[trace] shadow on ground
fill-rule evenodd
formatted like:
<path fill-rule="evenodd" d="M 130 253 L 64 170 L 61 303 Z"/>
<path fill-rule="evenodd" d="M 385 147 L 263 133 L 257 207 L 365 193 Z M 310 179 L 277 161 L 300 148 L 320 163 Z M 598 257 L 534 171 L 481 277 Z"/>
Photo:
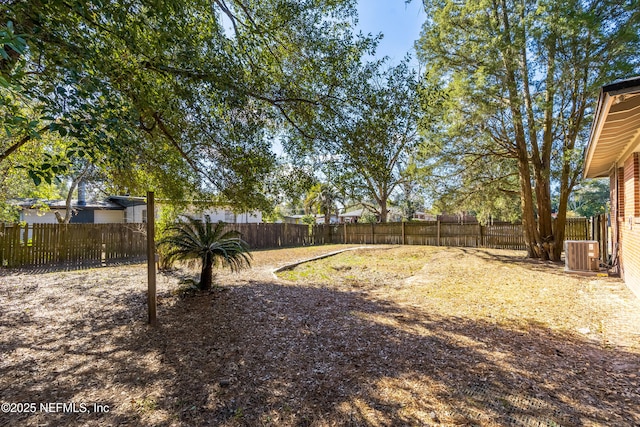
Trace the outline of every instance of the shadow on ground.
<path fill-rule="evenodd" d="M 640 355 L 601 347 L 574 335 L 560 333 L 532 324 L 527 328 L 473 321 L 455 317 L 434 317 L 417 307 L 400 306 L 369 298 L 366 294 L 252 281 L 244 286 L 183 298 L 175 306 L 160 308 L 161 324 L 154 329 L 145 325 L 144 293 L 129 294 L 115 304 L 105 302 L 104 311 L 88 313 L 81 321 L 67 322 L 63 319 L 44 319 L 29 315 L 0 318 L 0 330 L 13 332 L 0 336 L 0 354 L 12 356 L 0 360 L 0 380 L 3 402 L 96 402 L 110 407 L 109 413 L 72 413 L 0 414 L 0 426 L 46 425 L 229 426 L 284 425 L 292 426 L 333 425 L 364 426 L 439 425 L 602 425 L 631 426 L 640 424 Z M 45 327 L 54 321 L 55 333 Z"/>
<path fill-rule="evenodd" d="M 136 257 L 134 258 L 113 259 L 106 261 L 90 261 L 84 260 L 76 263 L 72 262 L 68 263 L 55 263 L 39 266 L 28 266 L 17 268 L 12 268 L 0 267 L 0 277 L 4 276 L 21 275 L 34 275 L 58 272 L 64 272 L 79 271 L 97 268 L 122 266 L 127 265 L 132 265 L 146 263 L 146 257 Z"/>

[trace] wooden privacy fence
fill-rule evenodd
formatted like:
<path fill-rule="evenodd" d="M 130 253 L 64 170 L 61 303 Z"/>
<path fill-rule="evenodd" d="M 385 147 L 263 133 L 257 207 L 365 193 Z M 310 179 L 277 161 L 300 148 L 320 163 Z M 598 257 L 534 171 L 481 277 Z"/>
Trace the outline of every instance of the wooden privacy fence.
<path fill-rule="evenodd" d="M 423 221 L 417 222 L 370 224 L 316 225 L 312 227 L 312 244 L 342 243 L 351 244 L 397 244 L 443 246 L 474 247 L 483 247 L 501 249 L 511 249 L 522 250 L 526 249 L 523 232 L 522 224 L 504 223 L 494 223 L 489 225 L 452 223 L 437 221 Z M 572 218 L 567 219 L 565 231 L 567 240 L 585 240 L 595 238 L 590 234 L 591 224 L 589 218 Z"/>
<path fill-rule="evenodd" d="M 144 224 L 33 224 L 22 226 L 17 224 L 11 225 L 0 224 L 0 262 L 3 267 L 40 266 L 52 264 L 82 264 L 99 263 L 134 258 L 144 258 L 146 249 L 146 236 Z"/>
<path fill-rule="evenodd" d="M 518 224 L 504 223 L 494 223 L 489 225 L 452 223 L 433 221 L 420 222 L 373 224 L 306 225 L 302 224 L 227 224 L 226 229 L 239 231 L 252 249 L 260 249 L 329 244 L 392 244 L 479 247 L 525 250 L 522 226 Z M 146 224 L 34 224 L 26 226 L 0 224 L 0 265 L 5 267 L 40 266 L 51 264 L 85 264 L 146 257 Z M 602 240 L 599 230 L 606 229 L 606 221 L 596 223 L 586 218 L 572 218 L 567 220 L 566 231 L 566 240 Z"/>
<path fill-rule="evenodd" d="M 304 224 L 294 224 L 256 223 L 250 223 L 246 224 L 226 224 L 225 230 L 235 230 L 241 233 L 243 238 L 249 245 L 253 249 L 259 249 L 302 246 L 316 244 L 313 239 L 309 226 Z"/>
<path fill-rule="evenodd" d="M 471 247 L 483 247 L 525 249 L 521 225 L 504 224 L 485 226 L 474 224 L 445 223 L 437 221 L 367 224 L 316 225 L 312 228 L 315 244 L 334 243 L 359 244 L 392 244 Z"/>

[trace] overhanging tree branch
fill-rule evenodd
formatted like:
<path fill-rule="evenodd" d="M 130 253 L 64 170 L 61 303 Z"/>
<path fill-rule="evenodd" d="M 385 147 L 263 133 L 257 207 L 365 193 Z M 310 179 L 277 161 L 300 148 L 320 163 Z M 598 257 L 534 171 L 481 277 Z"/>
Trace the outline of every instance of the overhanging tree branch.
<path fill-rule="evenodd" d="M 50 125 L 47 125 L 38 130 L 35 135 L 31 133 L 25 136 L 13 144 L 7 149 L 4 152 L 0 153 L 0 163 L 24 145 L 35 137 L 38 137 L 42 133 L 46 131 L 50 128 Z"/>

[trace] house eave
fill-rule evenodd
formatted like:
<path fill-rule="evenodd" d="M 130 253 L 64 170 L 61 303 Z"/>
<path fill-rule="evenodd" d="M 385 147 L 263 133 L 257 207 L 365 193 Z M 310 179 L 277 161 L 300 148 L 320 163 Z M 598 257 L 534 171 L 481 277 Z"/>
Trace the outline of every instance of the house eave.
<path fill-rule="evenodd" d="M 640 142 L 640 76 L 603 86 L 601 90 L 596 111 L 587 146 L 585 150 L 585 158 L 583 172 L 583 178 L 596 178 L 608 176 L 612 168 L 619 162 L 624 160 L 632 152 L 638 149 Z"/>

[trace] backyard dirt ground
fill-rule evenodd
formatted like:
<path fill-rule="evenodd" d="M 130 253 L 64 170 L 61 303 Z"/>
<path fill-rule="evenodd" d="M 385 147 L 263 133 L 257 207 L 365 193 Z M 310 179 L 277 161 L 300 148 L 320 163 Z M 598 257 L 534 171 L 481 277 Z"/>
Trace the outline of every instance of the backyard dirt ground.
<path fill-rule="evenodd" d="M 274 275 L 273 268 L 346 246 L 327 246 L 254 252 L 254 268 L 236 274 L 217 272 L 218 289 L 205 293 L 182 293 L 180 280 L 195 276 L 187 269 L 158 274 L 158 327 L 146 325 L 146 266 L 142 264 L 92 268 L 73 271 L 0 271 L 0 426 L 447 426 L 451 425 L 506 426 L 640 426 L 640 303 L 617 278 L 566 275 L 558 264 L 527 261 L 521 252 L 483 249 L 385 246 L 351 251 Z"/>

